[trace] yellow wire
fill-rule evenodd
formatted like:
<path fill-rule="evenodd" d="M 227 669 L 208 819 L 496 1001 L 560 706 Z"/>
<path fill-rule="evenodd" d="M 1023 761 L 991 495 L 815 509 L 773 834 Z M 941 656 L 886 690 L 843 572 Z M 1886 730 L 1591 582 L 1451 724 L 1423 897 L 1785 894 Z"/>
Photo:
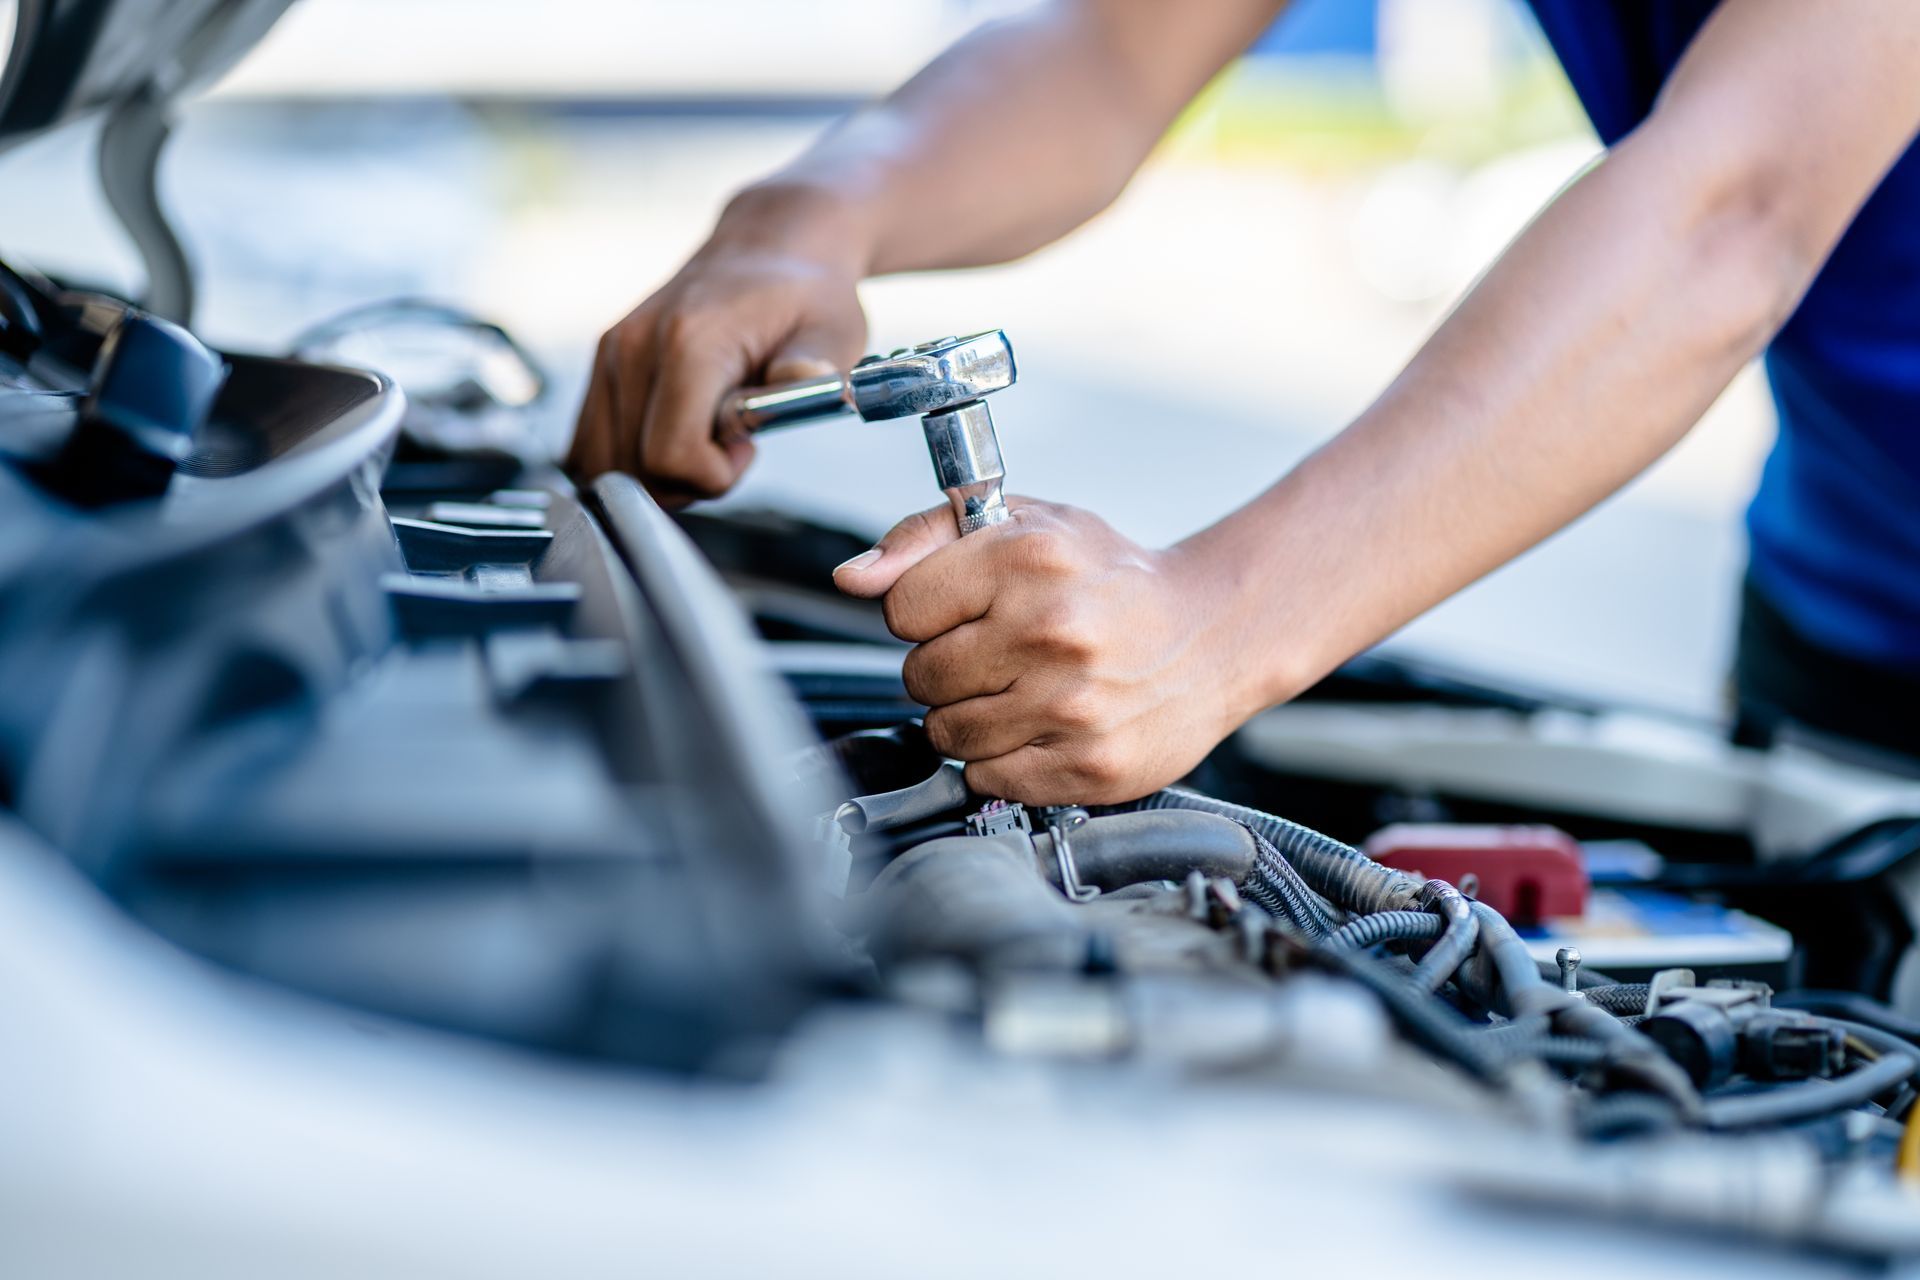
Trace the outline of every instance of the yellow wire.
<path fill-rule="evenodd" d="M 1920 1101 L 1910 1106 L 1896 1158 L 1896 1170 L 1903 1181 L 1920 1187 Z M 1845 1041 L 1847 1048 L 1855 1054 L 1868 1060 L 1877 1060 L 1879 1053 L 1854 1036 L 1849 1035 Z"/>
<path fill-rule="evenodd" d="M 1912 1185 L 1920 1186 L 1920 1102 L 1910 1108 L 1898 1151 L 1896 1167 L 1902 1179 Z"/>

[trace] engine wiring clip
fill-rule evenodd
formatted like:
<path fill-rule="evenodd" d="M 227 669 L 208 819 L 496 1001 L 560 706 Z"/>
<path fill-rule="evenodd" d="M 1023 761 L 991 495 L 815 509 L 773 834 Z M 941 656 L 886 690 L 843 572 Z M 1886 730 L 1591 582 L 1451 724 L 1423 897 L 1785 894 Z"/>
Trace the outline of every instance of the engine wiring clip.
<path fill-rule="evenodd" d="M 1071 852 L 1070 833 L 1087 822 L 1090 816 L 1086 809 L 1076 806 L 1054 806 L 1043 811 L 1043 820 L 1051 840 L 1061 882 L 1061 890 L 1069 900 L 1080 903 L 1088 902 L 1101 895 L 1101 889 L 1080 883 Z"/>
<path fill-rule="evenodd" d="M 1031 820 L 1024 806 L 1019 803 L 995 799 L 985 804 L 976 812 L 966 816 L 966 834 L 973 836 L 996 836 L 1016 831 L 1030 834 L 1032 830 Z"/>

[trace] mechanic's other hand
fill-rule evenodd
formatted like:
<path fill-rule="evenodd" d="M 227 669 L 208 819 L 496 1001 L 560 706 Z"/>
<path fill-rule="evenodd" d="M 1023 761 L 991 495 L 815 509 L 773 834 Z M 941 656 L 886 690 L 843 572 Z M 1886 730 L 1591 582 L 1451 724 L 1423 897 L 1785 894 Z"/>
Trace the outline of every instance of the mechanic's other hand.
<path fill-rule="evenodd" d="M 862 353 L 867 327 L 855 290 L 861 274 L 853 242 L 762 201 L 736 199 L 707 243 L 663 286 L 603 335 L 566 466 L 583 483 L 610 469 L 629 471 L 666 505 L 722 494 L 738 480 L 755 452 L 750 441 L 717 442 L 713 435 L 717 408 L 727 393 L 741 386 L 821 376 L 848 368 Z"/>
<path fill-rule="evenodd" d="M 896 636 L 918 644 L 904 662 L 905 685 L 914 698 L 930 707 L 926 730 L 936 749 L 967 762 L 967 781 L 976 792 L 1031 804 L 1112 803 L 1140 797 L 1183 776 L 1242 719 L 1232 656 L 1222 648 L 1212 585 L 1182 548 L 1154 552 L 1133 544 L 1092 513 L 1028 499 L 1013 499 L 1011 520 L 961 538 L 947 506 L 910 516 L 867 552 L 836 569 L 835 583 L 851 596 L 883 597 L 887 623 Z"/>

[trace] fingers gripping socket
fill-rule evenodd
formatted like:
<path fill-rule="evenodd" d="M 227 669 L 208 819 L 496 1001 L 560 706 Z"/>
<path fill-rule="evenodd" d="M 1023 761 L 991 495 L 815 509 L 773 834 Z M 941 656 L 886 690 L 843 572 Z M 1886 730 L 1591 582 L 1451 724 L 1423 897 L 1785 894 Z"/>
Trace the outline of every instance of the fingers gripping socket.
<path fill-rule="evenodd" d="M 1000 448 L 989 407 L 977 400 L 923 416 L 922 425 L 938 482 L 949 498 L 961 535 L 1004 521 L 1010 517 L 1002 492 L 1004 469 Z"/>

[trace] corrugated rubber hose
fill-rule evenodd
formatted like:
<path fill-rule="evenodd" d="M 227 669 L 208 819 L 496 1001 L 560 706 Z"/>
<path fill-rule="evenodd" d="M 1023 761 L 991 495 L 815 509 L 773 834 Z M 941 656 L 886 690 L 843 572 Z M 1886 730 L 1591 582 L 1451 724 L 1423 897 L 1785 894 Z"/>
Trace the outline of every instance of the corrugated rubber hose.
<path fill-rule="evenodd" d="M 1327 938 L 1324 946 L 1332 950 L 1363 950 L 1387 941 L 1430 941 L 1438 938 L 1447 924 L 1436 915 L 1415 911 L 1392 911 L 1361 917 L 1342 927 Z"/>
<path fill-rule="evenodd" d="M 1311 829 L 1276 816 L 1180 788 L 1165 788 L 1126 807 L 1137 809 L 1190 809 L 1224 816 L 1245 825 L 1266 840 L 1309 888 L 1342 908 L 1364 915 L 1411 908 L 1420 897 L 1424 883 L 1369 859 L 1356 848 Z M 1263 875 L 1270 872 L 1265 866 L 1258 869 Z"/>
<path fill-rule="evenodd" d="M 1587 1001 L 1547 983 L 1523 941 L 1504 918 L 1481 903 L 1469 903 L 1467 909 L 1477 936 L 1467 941 L 1456 977 L 1479 1003 L 1514 1017 L 1546 1016 L 1556 1037 L 1587 1039 L 1603 1047 L 1606 1068 L 1669 1101 L 1684 1120 L 1698 1122 L 1703 1116 L 1702 1102 L 1686 1073 L 1652 1042 Z M 1354 847 L 1274 815 L 1179 788 L 1167 788 L 1137 801 L 1131 809 L 1191 809 L 1231 818 L 1265 838 L 1310 888 L 1339 906 L 1364 916 L 1440 903 L 1452 886 L 1430 894 L 1425 883 L 1373 861 Z M 1431 972 L 1420 975 L 1420 986 L 1392 977 L 1412 997 L 1431 999 L 1420 987 L 1432 979 Z M 1498 1052 L 1491 1045 L 1479 1052 Z"/>
<path fill-rule="evenodd" d="M 1341 908 L 1362 916 L 1415 908 L 1423 899 L 1447 926 L 1416 972 L 1416 980 L 1429 991 L 1439 989 L 1473 950 L 1480 926 L 1465 897 L 1444 881 L 1422 881 L 1376 862 L 1356 848 L 1310 828 L 1258 810 L 1180 788 L 1166 788 L 1128 806 L 1135 809 L 1190 809 L 1226 817 L 1247 826 L 1271 846 L 1276 857 L 1260 860 L 1255 869 L 1264 887 L 1279 893 L 1286 882 L 1295 879 Z"/>

